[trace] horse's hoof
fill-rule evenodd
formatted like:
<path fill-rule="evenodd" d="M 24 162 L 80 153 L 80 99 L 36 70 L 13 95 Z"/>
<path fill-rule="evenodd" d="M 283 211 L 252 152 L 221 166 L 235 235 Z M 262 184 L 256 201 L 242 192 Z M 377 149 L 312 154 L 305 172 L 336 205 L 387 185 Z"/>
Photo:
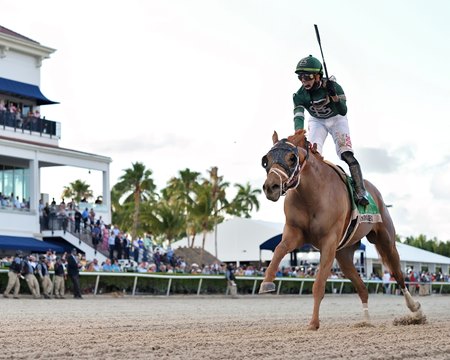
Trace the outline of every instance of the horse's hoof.
<path fill-rule="evenodd" d="M 421 304 L 419 302 L 415 302 L 414 307 L 414 309 L 410 309 L 413 311 L 411 312 L 416 312 L 420 310 L 421 308 Z"/>
<path fill-rule="evenodd" d="M 276 291 L 276 287 L 274 283 L 272 282 L 262 282 L 260 286 L 259 293 L 260 294 L 268 293 Z"/>
<path fill-rule="evenodd" d="M 313 331 L 317 331 L 319 328 L 319 326 L 314 324 L 309 324 L 307 328 L 307 330 Z"/>

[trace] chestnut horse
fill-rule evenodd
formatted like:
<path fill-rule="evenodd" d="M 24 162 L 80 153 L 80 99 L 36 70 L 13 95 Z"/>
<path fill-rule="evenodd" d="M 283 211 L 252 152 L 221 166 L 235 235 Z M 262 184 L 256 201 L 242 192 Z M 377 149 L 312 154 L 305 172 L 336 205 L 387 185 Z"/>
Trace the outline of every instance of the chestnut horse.
<path fill-rule="evenodd" d="M 368 302 L 368 291 L 353 264 L 354 252 L 359 246 L 360 240 L 365 236 L 376 248 L 384 264 L 390 269 L 402 291 L 408 308 L 413 312 L 420 310 L 420 304 L 414 301 L 405 284 L 396 245 L 395 228 L 380 193 L 374 185 L 365 179 L 366 189 L 372 196 L 380 212 L 382 222 L 373 223 L 361 223 L 343 248 L 338 247 L 350 220 L 352 205 L 346 185 L 335 170 L 325 162 L 315 147 L 311 147 L 306 139 L 304 130 L 300 130 L 287 139 L 278 140 L 278 135 L 274 131 L 272 148 L 262 159 L 262 164 L 267 172 L 267 177 L 263 187 L 267 199 L 276 202 L 282 195 L 286 195 L 284 206 L 285 224 L 281 241 L 277 247 L 259 290 L 260 294 L 276 291 L 274 281 L 279 264 L 286 254 L 307 243 L 311 244 L 320 251 L 320 265 L 313 287 L 314 304 L 312 317 L 308 328 L 316 331 L 319 327 L 319 312 L 320 304 L 324 296 L 326 283 L 331 271 L 334 259 L 336 258 L 343 273 L 353 284 L 362 302 L 364 320 L 369 323 Z"/>

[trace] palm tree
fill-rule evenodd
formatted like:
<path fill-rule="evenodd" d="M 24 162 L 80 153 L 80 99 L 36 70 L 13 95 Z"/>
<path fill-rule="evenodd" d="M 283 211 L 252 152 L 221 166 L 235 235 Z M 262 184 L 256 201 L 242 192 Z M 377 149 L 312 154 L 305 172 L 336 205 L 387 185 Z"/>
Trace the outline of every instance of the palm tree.
<path fill-rule="evenodd" d="M 146 230 L 151 231 L 158 237 L 159 236 L 168 241 L 169 245 L 174 241 L 180 239 L 185 236 L 185 216 L 182 204 L 181 202 L 169 197 L 166 188 L 162 192 L 162 197 L 156 204 L 145 203 L 142 213 L 143 226 Z"/>
<path fill-rule="evenodd" d="M 144 164 L 139 162 L 132 163 L 132 167 L 124 170 L 125 173 L 119 178 L 119 182 L 114 186 L 114 190 L 118 192 L 120 195 L 118 203 L 122 205 L 126 203 L 133 203 L 134 209 L 133 209 L 131 237 L 135 238 L 138 232 L 140 216 L 140 206 L 143 201 L 154 201 L 156 197 L 156 186 L 151 178 L 152 171 L 146 168 Z"/>
<path fill-rule="evenodd" d="M 188 237 L 188 246 L 191 239 L 192 239 L 192 248 L 194 242 L 195 236 L 198 230 L 192 215 L 190 208 L 194 202 L 194 189 L 198 182 L 199 172 L 191 171 L 188 167 L 184 170 L 179 171 L 179 176 L 169 180 L 168 185 L 164 190 L 167 191 L 168 196 L 178 201 L 181 205 L 181 209 L 185 215 L 186 233 Z"/>
<path fill-rule="evenodd" d="M 66 198 L 70 199 L 73 198 L 78 204 L 83 197 L 87 200 L 93 197 L 93 192 L 90 188 L 90 185 L 79 179 L 72 182 L 68 185 L 70 186 L 65 186 L 62 195 L 62 199 Z"/>
<path fill-rule="evenodd" d="M 198 184 L 195 189 L 196 198 L 194 204 L 190 207 L 190 211 L 192 215 L 192 218 L 196 225 L 202 232 L 203 236 L 202 241 L 202 251 L 205 246 L 206 236 L 209 231 L 213 230 L 214 226 L 218 221 L 216 216 L 214 216 L 215 212 L 215 204 L 211 195 L 213 192 L 213 186 L 211 182 L 205 180 L 202 184 Z M 193 247 L 194 243 L 192 240 L 191 247 Z"/>
<path fill-rule="evenodd" d="M 223 181 L 223 176 L 218 176 L 218 167 L 213 167 L 208 171 L 211 179 L 203 179 L 203 184 L 197 184 L 194 189 L 195 195 L 195 201 L 189 209 L 191 212 L 196 225 L 202 232 L 203 236 L 202 243 L 202 250 L 204 250 L 207 232 L 213 230 L 217 224 L 224 220 L 221 214 L 229 205 L 226 196 L 226 190 L 229 185 L 229 183 Z M 191 245 L 193 248 L 193 241 Z"/>
<path fill-rule="evenodd" d="M 258 195 L 261 194 L 261 190 L 252 188 L 248 181 L 245 185 L 237 184 L 233 185 L 238 189 L 238 191 L 234 199 L 232 200 L 230 208 L 227 212 L 232 215 L 239 216 L 244 216 L 245 218 L 249 218 L 252 216 L 250 214 L 254 209 L 259 210 L 259 206 Z"/>

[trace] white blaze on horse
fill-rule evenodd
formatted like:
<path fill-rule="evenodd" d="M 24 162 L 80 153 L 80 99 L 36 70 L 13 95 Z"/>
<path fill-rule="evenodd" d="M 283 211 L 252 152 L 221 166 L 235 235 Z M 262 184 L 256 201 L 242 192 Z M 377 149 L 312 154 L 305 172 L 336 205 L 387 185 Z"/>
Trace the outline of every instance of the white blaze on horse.
<path fill-rule="evenodd" d="M 399 255 L 397 251 L 394 225 L 380 193 L 375 186 L 366 180 L 365 185 L 379 210 L 380 221 L 374 223 L 362 222 L 346 237 L 354 209 L 346 184 L 336 170 L 324 161 L 321 155 L 306 141 L 305 132 L 302 130 L 287 139 L 279 140 L 276 131 L 272 137 L 273 147 L 262 159 L 262 164 L 267 172 L 267 177 L 263 187 L 266 197 L 272 201 L 277 201 L 282 195 L 286 195 L 284 209 L 286 219 L 281 242 L 276 248 L 271 262 L 266 271 L 264 280 L 260 287 L 259 294 L 276 291 L 274 281 L 279 264 L 285 255 L 307 243 L 311 244 L 320 251 L 320 266 L 313 287 L 314 306 L 311 320 L 308 328 L 316 331 L 319 327 L 319 308 L 325 292 L 326 281 L 330 274 L 335 257 L 343 273 L 353 284 L 362 302 L 364 320 L 369 323 L 368 302 L 368 291 L 353 263 L 354 252 L 359 247 L 360 241 L 365 235 L 375 246 L 384 264 L 390 269 L 402 291 L 408 308 L 414 313 L 420 309 L 420 304 L 414 301 L 405 285 L 404 278 L 400 265 Z"/>

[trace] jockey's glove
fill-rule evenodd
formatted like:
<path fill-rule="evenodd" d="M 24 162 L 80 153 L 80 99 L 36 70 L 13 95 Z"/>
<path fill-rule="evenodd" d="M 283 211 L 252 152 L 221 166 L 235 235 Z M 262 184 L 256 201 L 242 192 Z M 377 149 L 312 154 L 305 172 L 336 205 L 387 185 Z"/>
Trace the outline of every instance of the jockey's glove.
<path fill-rule="evenodd" d="M 331 80 L 327 80 L 326 83 L 326 89 L 329 96 L 333 97 L 337 95 L 336 89 L 333 81 Z"/>

